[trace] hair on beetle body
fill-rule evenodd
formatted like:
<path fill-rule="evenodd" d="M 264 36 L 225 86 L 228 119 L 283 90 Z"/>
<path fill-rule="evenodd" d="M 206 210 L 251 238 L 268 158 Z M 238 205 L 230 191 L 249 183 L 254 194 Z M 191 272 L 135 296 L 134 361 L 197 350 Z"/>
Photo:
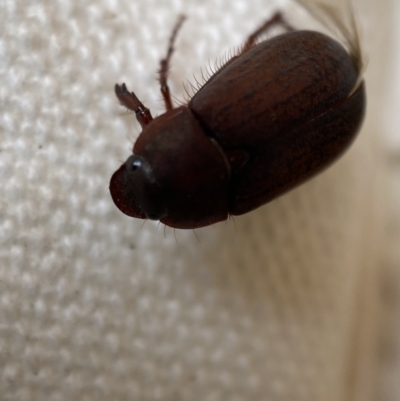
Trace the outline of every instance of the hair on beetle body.
<path fill-rule="evenodd" d="M 338 0 L 344 4 L 340 7 L 314 0 L 295 0 L 330 32 L 330 36 L 315 31 L 295 30 L 278 11 L 251 34 L 240 49 L 214 68 L 201 73 L 203 84 L 194 77 L 197 87 L 189 82 L 193 95 L 184 87 L 189 98 L 186 104 L 174 107 L 168 85 L 169 64 L 174 50 L 175 39 L 185 17 L 180 15 L 169 39 L 167 52 L 160 64 L 159 79 L 166 112 L 155 118 L 133 92 L 129 92 L 125 84 L 115 86 L 115 93 L 121 104 L 134 112 L 143 130 L 133 148 L 133 153 L 111 177 L 110 192 L 115 204 L 123 213 L 136 218 L 157 220 L 174 228 L 191 229 L 211 225 L 235 215 L 241 215 L 261 206 L 304 182 L 330 165 L 349 147 L 361 126 L 364 117 L 366 98 L 363 74 L 366 67 L 366 57 L 362 49 L 360 35 L 351 5 L 347 0 Z M 259 42 L 260 36 L 276 26 L 283 27 L 287 32 Z"/>

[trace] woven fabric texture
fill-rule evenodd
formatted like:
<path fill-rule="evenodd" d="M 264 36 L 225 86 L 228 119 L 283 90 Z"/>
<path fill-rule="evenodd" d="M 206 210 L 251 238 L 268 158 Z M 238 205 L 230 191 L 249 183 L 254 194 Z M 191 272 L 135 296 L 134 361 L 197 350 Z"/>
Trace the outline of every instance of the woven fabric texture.
<path fill-rule="evenodd" d="M 153 222 L 142 223 L 121 214 L 113 204 L 108 191 L 109 177 L 127 156 L 140 129 L 133 114 L 121 109 L 113 94 L 113 84 L 125 82 L 156 115 L 163 112 L 156 73 L 177 15 L 185 11 L 188 17 L 177 42 L 171 70 L 171 89 L 178 99 L 185 97 L 181 82 L 201 77 L 200 67 L 205 67 L 242 43 L 245 36 L 277 8 L 280 4 L 258 0 L 251 1 L 205 0 L 199 4 L 182 0 L 103 0 L 83 2 L 46 1 L 19 2 L 13 0 L 0 2 L 1 35 L 0 40 L 0 169 L 2 177 L 0 235 L 0 401 L 126 401 L 130 400 L 195 401 L 223 401 L 300 400 L 315 401 L 369 400 L 366 395 L 360 396 L 370 385 L 371 348 L 375 324 L 375 268 L 380 257 L 381 207 L 375 138 L 376 128 L 370 116 L 353 147 L 337 164 L 302 187 L 247 215 L 197 231 L 175 231 Z"/>

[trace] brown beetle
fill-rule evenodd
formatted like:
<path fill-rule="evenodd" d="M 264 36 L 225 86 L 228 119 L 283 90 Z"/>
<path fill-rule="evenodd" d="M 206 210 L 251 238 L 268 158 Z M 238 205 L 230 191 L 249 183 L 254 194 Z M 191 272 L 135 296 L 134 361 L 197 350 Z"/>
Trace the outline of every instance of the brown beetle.
<path fill-rule="evenodd" d="M 279 12 L 250 36 L 240 53 L 231 59 L 210 78 L 185 106 L 173 108 L 167 83 L 168 68 L 176 34 L 183 20 L 182 16 L 172 34 L 167 55 L 161 62 L 160 77 L 161 89 L 167 110 L 165 114 L 153 119 L 150 112 L 124 84 L 115 86 L 116 95 L 122 104 L 134 111 L 143 129 L 133 148 L 133 154 L 111 177 L 110 190 L 114 202 L 123 213 L 136 218 L 159 220 L 168 226 L 185 229 L 202 227 L 227 219 L 228 215 L 244 214 L 266 203 L 303 182 L 323 169 L 344 152 L 355 136 L 363 120 L 366 98 L 362 74 L 364 63 L 355 22 L 351 18 L 349 30 L 339 24 L 332 8 L 330 18 L 322 18 L 330 14 L 325 7 L 317 18 L 336 26 L 342 34 L 344 46 L 330 37 L 314 31 L 293 31 Z M 255 45 L 258 36 L 275 24 L 282 24 L 288 32 Z"/>

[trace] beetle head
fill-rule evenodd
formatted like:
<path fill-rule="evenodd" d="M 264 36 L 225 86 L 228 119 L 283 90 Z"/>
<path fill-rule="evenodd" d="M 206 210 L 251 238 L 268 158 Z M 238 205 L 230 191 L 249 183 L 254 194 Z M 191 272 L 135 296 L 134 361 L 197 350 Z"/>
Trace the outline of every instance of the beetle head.
<path fill-rule="evenodd" d="M 154 172 L 149 162 L 141 156 L 133 154 L 127 160 L 114 174 L 111 179 L 110 186 L 111 195 L 118 208 L 124 213 L 130 216 L 140 218 L 146 218 L 152 220 L 159 220 L 165 216 L 166 212 L 166 206 L 160 193 L 161 189 L 158 187 Z"/>
<path fill-rule="evenodd" d="M 223 153 L 213 141 L 206 135 L 194 116 L 187 107 L 178 107 L 151 121 L 144 129 L 134 146 L 134 153 L 112 176 L 110 184 L 111 195 L 117 207 L 124 213 L 130 216 L 145 219 L 159 220 L 169 226 L 179 228 L 193 228 L 205 226 L 226 219 L 228 211 L 227 196 L 230 175 L 229 166 Z"/>

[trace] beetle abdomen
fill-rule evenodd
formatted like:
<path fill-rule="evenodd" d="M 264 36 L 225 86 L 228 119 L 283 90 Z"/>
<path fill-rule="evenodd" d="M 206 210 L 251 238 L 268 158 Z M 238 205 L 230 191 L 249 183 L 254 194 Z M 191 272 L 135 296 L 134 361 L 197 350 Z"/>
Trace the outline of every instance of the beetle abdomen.
<path fill-rule="evenodd" d="M 349 99 L 350 94 L 357 80 L 358 74 L 343 46 L 328 36 L 313 31 L 298 31 L 281 35 L 261 43 L 229 64 L 218 73 L 194 96 L 189 105 L 209 135 L 215 138 L 226 152 L 238 150 L 248 152 L 248 163 L 232 174 L 230 214 L 246 213 L 299 184 L 326 166 L 342 153 L 355 135 L 362 120 L 365 104 L 365 94 L 363 86 Z M 220 93 L 224 93 L 225 102 L 220 102 Z"/>

